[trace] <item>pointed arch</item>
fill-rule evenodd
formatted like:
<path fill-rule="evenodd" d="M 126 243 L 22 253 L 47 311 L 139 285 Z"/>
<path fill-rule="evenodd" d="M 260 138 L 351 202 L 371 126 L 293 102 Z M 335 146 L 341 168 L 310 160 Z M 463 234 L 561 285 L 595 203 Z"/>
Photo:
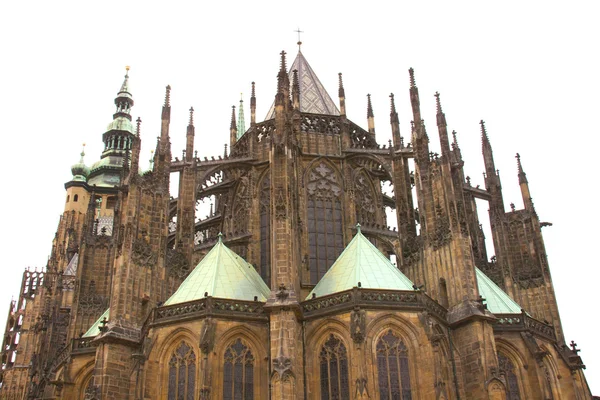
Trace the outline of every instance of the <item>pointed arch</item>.
<path fill-rule="evenodd" d="M 343 181 L 338 169 L 328 160 L 324 158 L 317 158 L 310 163 L 304 175 L 303 180 L 306 197 L 306 214 L 308 241 L 308 258 L 309 284 L 317 284 L 341 253 L 344 247 L 343 218 Z"/>
<path fill-rule="evenodd" d="M 500 338 L 496 338 L 496 348 L 498 356 L 499 368 L 499 372 L 505 376 L 507 400 L 532 398 L 532 394 L 530 393 L 528 385 L 525 385 L 526 377 L 524 371 L 526 367 L 526 363 L 525 359 L 517 348 L 511 343 Z"/>
<path fill-rule="evenodd" d="M 251 348 L 241 337 L 237 337 L 225 350 L 223 360 L 223 400 L 232 400 L 237 399 L 250 400 L 254 399 L 254 374 L 256 357 Z"/>
<path fill-rule="evenodd" d="M 199 369 L 200 353 L 196 344 L 199 343 L 199 337 L 190 330 L 180 326 L 166 337 L 162 338 L 164 340 L 160 346 L 156 346 L 156 357 L 159 364 L 160 373 L 159 398 L 172 399 L 194 399 L 197 385 L 196 384 L 199 380 Z M 161 338 L 155 336 L 152 340 L 161 340 Z"/>
<path fill-rule="evenodd" d="M 362 167 L 353 171 L 353 177 L 354 193 L 356 216 L 356 221 L 362 225 L 375 224 L 378 222 L 378 214 L 377 209 L 379 205 L 377 201 L 376 192 L 372 183 L 372 180 L 364 168 Z"/>
<path fill-rule="evenodd" d="M 412 393 L 410 377 L 408 348 L 400 336 L 394 330 L 390 328 L 386 333 L 380 336 L 376 344 L 377 374 L 377 383 L 381 400 L 386 400 L 398 399 L 407 400 L 412 400 Z"/>
<path fill-rule="evenodd" d="M 342 338 L 331 332 L 318 349 L 318 369 L 320 386 L 320 398 L 323 400 L 346 399 L 350 399 L 350 372 L 349 374 L 350 367 L 349 356 L 346 344 Z"/>

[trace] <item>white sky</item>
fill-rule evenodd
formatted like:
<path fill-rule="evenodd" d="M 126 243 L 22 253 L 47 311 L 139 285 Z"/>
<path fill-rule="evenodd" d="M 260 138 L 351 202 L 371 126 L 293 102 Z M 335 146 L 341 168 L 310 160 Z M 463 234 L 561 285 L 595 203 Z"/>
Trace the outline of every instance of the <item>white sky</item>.
<path fill-rule="evenodd" d="M 333 98 L 337 100 L 337 72 L 343 72 L 349 118 L 366 128 L 366 94 L 371 92 L 378 140 L 382 144 L 392 137 L 389 125 L 389 93 L 394 91 L 403 135 L 409 136 L 411 116 L 407 69 L 414 66 L 424 116 L 433 151 L 439 151 L 436 131 L 434 92 L 439 90 L 450 130 L 457 130 L 466 170 L 474 185 L 483 184 L 479 120 L 484 118 L 502 180 L 506 207 L 512 202 L 522 208 L 514 156 L 520 152 L 540 220 L 554 223 L 543 231 L 566 338 L 579 344 L 592 390 L 600 394 L 600 348 L 596 337 L 599 324 L 593 296 L 598 288 L 597 228 L 600 224 L 593 173 L 597 168 L 595 152 L 600 142 L 597 118 L 599 107 L 598 2 L 588 1 L 553 2 L 549 1 L 461 2 L 361 2 L 356 1 L 246 2 L 146 2 L 125 1 L 81 2 L 11 1 L 0 6 L 0 35 L 2 42 L 0 111 L 2 146 L 3 193 L 0 206 L 6 217 L 1 236 L 0 328 L 4 324 L 10 297 L 17 294 L 24 266 L 44 266 L 64 203 L 64 183 L 71 178 L 70 166 L 78 161 L 82 143 L 86 141 L 86 163 L 98 160 L 102 147 L 101 136 L 114 111 L 113 100 L 121 84 L 125 65 L 131 65 L 130 80 L 135 103 L 133 116 L 142 118 L 142 166 L 156 142 L 165 85 L 172 85 L 172 139 L 174 156 L 181 156 L 190 105 L 195 107 L 196 144 L 200 157 L 221 154 L 228 139 L 231 105 L 237 105 L 243 91 L 248 124 L 250 81 L 256 81 L 258 121 L 263 119 L 274 98 L 280 50 L 288 51 L 288 66 L 297 52 L 295 28 L 302 29 L 303 53 Z"/>

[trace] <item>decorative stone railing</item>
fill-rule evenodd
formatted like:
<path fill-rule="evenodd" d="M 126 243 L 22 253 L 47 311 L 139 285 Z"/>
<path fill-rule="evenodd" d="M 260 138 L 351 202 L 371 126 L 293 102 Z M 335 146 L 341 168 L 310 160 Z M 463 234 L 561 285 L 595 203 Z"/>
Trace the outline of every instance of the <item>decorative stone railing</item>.
<path fill-rule="evenodd" d="M 183 320 L 199 318 L 211 316 L 212 317 L 233 318 L 240 319 L 255 320 L 267 322 L 268 320 L 263 307 L 264 303 L 257 301 L 251 301 L 233 300 L 209 297 L 189 302 L 159 307 L 154 311 L 154 319 L 152 325 L 175 322 L 179 322 Z"/>
<path fill-rule="evenodd" d="M 535 319 L 524 313 L 520 314 L 498 314 L 494 315 L 499 319 L 494 326 L 495 331 L 528 331 L 534 334 L 552 341 L 556 341 L 556 336 L 554 328 L 550 325 Z"/>
<path fill-rule="evenodd" d="M 355 287 L 355 288 L 341 292 L 321 297 L 317 297 L 308 300 L 301 303 L 304 318 L 309 319 L 346 311 L 350 311 L 356 307 L 361 307 L 373 309 L 377 309 L 381 308 L 389 310 L 426 310 L 441 320 L 445 320 L 447 312 L 447 310 L 421 291 L 406 291 L 375 289 L 366 289 Z"/>

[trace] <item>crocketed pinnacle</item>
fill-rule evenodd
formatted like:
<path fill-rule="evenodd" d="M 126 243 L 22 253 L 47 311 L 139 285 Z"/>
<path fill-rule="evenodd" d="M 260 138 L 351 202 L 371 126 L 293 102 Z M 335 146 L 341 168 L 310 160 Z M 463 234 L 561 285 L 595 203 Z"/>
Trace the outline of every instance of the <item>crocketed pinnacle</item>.
<path fill-rule="evenodd" d="M 136 121 L 136 135 L 139 139 L 140 136 L 141 128 L 141 123 L 142 121 L 140 117 L 138 117 Z"/>
<path fill-rule="evenodd" d="M 367 118 L 374 117 L 373 110 L 371 102 L 371 94 L 367 94 L 368 101 L 367 108 Z"/>
<path fill-rule="evenodd" d="M 193 121 L 194 115 L 194 108 L 192 107 L 190 107 L 189 111 L 190 113 L 188 126 L 193 126 L 194 124 L 194 119 Z"/>
<path fill-rule="evenodd" d="M 410 84 L 410 88 L 415 88 L 416 86 L 414 74 L 414 70 L 411 66 L 411 68 L 409 68 L 409 74 Z"/>
<path fill-rule="evenodd" d="M 342 75 L 341 71 L 340 73 L 338 73 L 339 84 L 338 95 L 340 97 L 345 97 L 345 90 L 343 84 Z"/>
<path fill-rule="evenodd" d="M 482 120 L 480 120 L 481 129 L 482 141 L 482 145 L 487 147 L 491 147 L 488 136 L 486 130 L 485 126 L 485 122 Z"/>
<path fill-rule="evenodd" d="M 235 112 L 235 105 L 233 105 L 232 108 L 231 121 L 230 125 L 230 129 L 237 129 L 236 119 Z"/>
<path fill-rule="evenodd" d="M 243 95 L 244 94 L 240 93 L 240 97 L 238 113 L 237 130 L 237 138 L 241 137 L 244 134 L 245 130 L 245 121 L 243 103 Z"/>
<path fill-rule="evenodd" d="M 167 85 L 166 88 L 165 96 L 164 107 L 170 107 L 170 96 L 171 86 L 169 85 Z"/>
<path fill-rule="evenodd" d="M 520 184 L 525 183 L 527 183 L 526 173 L 524 172 L 521 161 L 520 154 L 518 153 L 517 152 L 515 158 L 517 159 L 518 173 L 519 182 Z"/>
<path fill-rule="evenodd" d="M 436 91 L 435 95 L 434 95 L 436 98 L 436 109 L 438 114 L 440 114 L 442 113 L 442 109 L 440 100 L 440 96 L 439 92 Z"/>

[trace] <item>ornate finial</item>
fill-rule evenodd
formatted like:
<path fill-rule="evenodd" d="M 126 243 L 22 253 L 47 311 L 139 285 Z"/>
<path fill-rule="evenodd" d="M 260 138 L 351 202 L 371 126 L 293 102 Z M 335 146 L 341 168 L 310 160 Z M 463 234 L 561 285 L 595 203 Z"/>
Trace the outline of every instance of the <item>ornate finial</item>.
<path fill-rule="evenodd" d="M 358 223 L 356 224 L 357 234 L 360 233 L 361 233 L 361 227 L 360 223 Z"/>
<path fill-rule="evenodd" d="M 218 238 L 218 243 L 222 243 L 222 239 L 223 235 L 220 231 L 217 236 Z"/>
<path fill-rule="evenodd" d="M 439 92 L 436 91 L 435 95 L 434 96 L 436 97 L 436 101 L 437 113 L 440 114 L 442 113 L 442 109 L 440 101 L 440 96 Z"/>
<path fill-rule="evenodd" d="M 254 98 L 255 96 L 255 84 L 254 80 L 251 84 L 252 86 L 251 93 L 251 97 Z"/>
<path fill-rule="evenodd" d="M 82 150 L 80 154 L 81 158 L 81 162 L 83 162 L 83 157 L 85 156 L 85 152 L 84 152 L 86 144 L 87 143 L 82 143 Z"/>
<path fill-rule="evenodd" d="M 390 98 L 390 106 L 391 108 L 390 113 L 392 114 L 396 114 L 396 109 L 395 105 L 394 94 L 392 93 L 391 92 L 389 96 Z"/>
<path fill-rule="evenodd" d="M 166 107 L 170 107 L 170 96 L 171 86 L 169 85 L 167 85 L 166 88 L 165 100 L 164 105 Z"/>
<path fill-rule="evenodd" d="M 136 136 L 139 137 L 140 137 L 141 122 L 142 122 L 141 118 L 139 116 L 136 121 Z"/>
<path fill-rule="evenodd" d="M 521 175 L 523 173 L 522 164 L 521 165 L 520 154 L 518 153 L 517 152 L 515 158 L 517 159 L 518 171 Z"/>
<path fill-rule="evenodd" d="M 482 120 L 480 120 L 481 130 L 482 136 L 485 136 L 487 139 L 487 134 L 485 126 L 485 122 Z"/>
<path fill-rule="evenodd" d="M 283 51 L 279 54 L 281 55 L 280 67 L 280 71 L 286 72 L 285 71 L 287 70 L 286 63 L 286 53 L 287 52 Z"/>
<path fill-rule="evenodd" d="M 412 67 L 410 68 L 409 69 L 410 83 L 410 87 L 413 88 L 417 87 L 416 86 L 414 74 L 414 69 Z"/>
<path fill-rule="evenodd" d="M 191 106 L 189 110 L 190 114 L 189 121 L 189 126 L 193 126 L 194 125 L 193 118 L 194 108 L 192 107 Z"/>
<path fill-rule="evenodd" d="M 453 150 L 456 150 L 459 146 L 458 147 L 457 137 L 457 133 L 454 129 L 452 132 L 453 140 L 452 146 Z"/>
<path fill-rule="evenodd" d="M 297 44 L 299 48 L 299 53 L 300 51 L 300 50 L 302 43 L 300 36 L 301 33 L 305 33 L 302 31 L 301 31 L 299 27 L 295 31 L 298 35 L 298 40 Z"/>
<path fill-rule="evenodd" d="M 128 71 L 130 70 L 130 66 L 127 66 L 125 67 L 126 71 L 126 77 L 128 77 Z"/>
<path fill-rule="evenodd" d="M 338 95 L 340 97 L 345 97 L 345 92 L 343 84 L 342 75 L 341 71 L 340 73 L 338 73 L 339 84 Z"/>
<path fill-rule="evenodd" d="M 368 101 L 367 110 L 367 118 L 372 117 L 374 117 L 373 112 L 371 101 L 371 94 L 367 94 Z"/>

